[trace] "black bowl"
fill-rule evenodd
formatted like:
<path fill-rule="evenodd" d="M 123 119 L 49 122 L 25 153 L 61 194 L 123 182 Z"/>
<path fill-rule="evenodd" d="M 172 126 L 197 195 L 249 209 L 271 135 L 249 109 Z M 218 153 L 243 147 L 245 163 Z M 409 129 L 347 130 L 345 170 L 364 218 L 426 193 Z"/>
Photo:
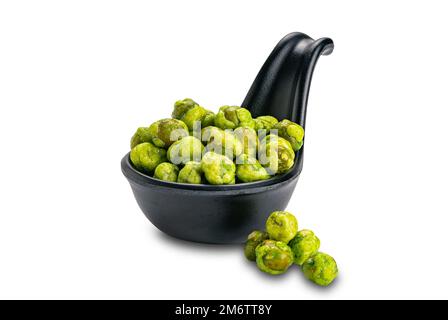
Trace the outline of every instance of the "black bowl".
<path fill-rule="evenodd" d="M 297 153 L 294 167 L 288 172 L 265 181 L 222 186 L 181 184 L 163 181 L 153 178 L 138 171 L 131 165 L 128 153 L 121 161 L 122 172 L 128 180 L 138 204 L 148 219 L 160 230 L 174 237 L 197 242 L 224 244 L 244 242 L 248 234 L 254 229 L 264 229 L 265 221 L 271 212 L 285 209 L 292 195 L 303 165 L 303 148 Z M 327 37 L 315 41 L 303 33 L 291 33 L 281 40 L 270 55 L 257 76 L 242 105 L 250 110 L 254 116 L 272 115 L 280 119 L 289 119 L 305 126 L 306 106 L 312 74 L 318 58 L 321 54 L 330 54 L 333 49 L 333 41 Z"/>

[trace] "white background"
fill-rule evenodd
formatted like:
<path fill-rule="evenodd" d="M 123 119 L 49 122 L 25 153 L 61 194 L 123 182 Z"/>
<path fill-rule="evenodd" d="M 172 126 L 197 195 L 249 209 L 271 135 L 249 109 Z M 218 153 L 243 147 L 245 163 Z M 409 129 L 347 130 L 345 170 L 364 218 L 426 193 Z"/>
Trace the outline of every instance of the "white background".
<path fill-rule="evenodd" d="M 447 298 L 448 199 L 447 94 L 448 51 L 446 9 L 444 1 L 227 1 L 2 1 L 0 5 L 0 129 L 1 149 L 0 182 L 0 298 L 211 298 L 280 299 Z M 169 238 L 153 227 L 140 211 L 119 166 L 121 157 L 128 151 L 129 139 L 136 128 L 169 115 L 174 101 L 188 96 L 215 110 L 222 104 L 240 104 L 260 67 L 278 40 L 291 31 L 302 31 L 315 38 L 329 36 L 335 41 L 334 54 L 319 59 L 310 94 L 304 169 L 288 209 L 297 215 L 301 227 L 314 229 L 322 241 L 322 250 L 332 254 L 339 263 L 340 277 L 330 288 L 319 288 L 307 282 L 294 266 L 286 275 L 274 277 L 263 274 L 243 257 L 241 246 L 217 246 L 193 244 Z"/>

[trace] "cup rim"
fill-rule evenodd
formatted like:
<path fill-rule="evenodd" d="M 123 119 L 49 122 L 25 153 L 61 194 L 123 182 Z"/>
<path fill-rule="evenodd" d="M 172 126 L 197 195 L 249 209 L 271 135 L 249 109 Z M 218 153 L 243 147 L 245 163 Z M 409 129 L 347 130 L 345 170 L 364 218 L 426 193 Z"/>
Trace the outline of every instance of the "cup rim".
<path fill-rule="evenodd" d="M 230 185 L 219 185 L 197 184 L 191 184 L 165 181 L 157 179 L 139 171 L 133 166 L 130 160 L 130 151 L 122 158 L 121 165 L 122 171 L 126 178 L 141 185 L 148 186 L 158 186 L 173 189 L 177 189 L 195 191 L 218 191 L 222 192 L 229 191 L 240 191 L 259 188 L 264 188 L 282 183 L 283 182 L 288 181 L 298 176 L 301 171 L 303 159 L 303 148 L 296 153 L 296 157 L 294 165 L 289 171 L 283 174 L 275 176 L 267 180 L 253 182 L 241 183 Z"/>

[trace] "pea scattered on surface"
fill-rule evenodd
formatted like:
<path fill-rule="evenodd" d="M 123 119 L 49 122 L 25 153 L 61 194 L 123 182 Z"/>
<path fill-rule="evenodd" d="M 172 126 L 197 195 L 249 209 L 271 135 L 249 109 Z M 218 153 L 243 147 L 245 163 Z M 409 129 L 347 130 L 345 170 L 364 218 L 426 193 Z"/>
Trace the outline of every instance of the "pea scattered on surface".
<path fill-rule="evenodd" d="M 249 234 L 249 235 L 245 244 L 244 253 L 247 259 L 253 261 L 257 260 L 256 259 L 256 253 L 255 251 L 258 245 L 259 245 L 265 240 L 269 239 L 269 237 L 267 233 L 262 231 L 256 230 Z"/>
<path fill-rule="evenodd" d="M 274 211 L 269 216 L 266 222 L 266 232 L 261 230 L 256 230 L 249 234 L 244 247 L 244 254 L 247 259 L 251 261 L 255 261 L 258 268 L 262 271 L 273 275 L 282 274 L 294 263 L 302 270 L 306 278 L 320 286 L 328 286 L 338 276 L 338 268 L 335 260 L 329 255 L 318 251 L 320 247 L 320 241 L 313 231 L 305 229 L 297 232 L 298 225 L 297 220 L 293 214 L 285 211 Z"/>
<path fill-rule="evenodd" d="M 256 262 L 259 269 L 264 272 L 274 275 L 285 273 L 290 266 L 292 265 L 293 261 L 293 253 L 288 245 L 280 241 L 266 240 L 256 247 Z"/>
<path fill-rule="evenodd" d="M 320 246 L 320 242 L 319 238 L 315 235 L 313 231 L 309 230 L 300 230 L 293 239 L 289 242 L 289 246 L 290 246 L 294 254 L 294 261 L 297 265 L 301 266 L 304 262 L 318 251 Z"/>
<path fill-rule="evenodd" d="M 269 216 L 266 222 L 266 230 L 270 238 L 276 240 L 281 241 L 287 243 L 294 238 L 298 230 L 298 223 L 296 217 L 292 213 L 284 211 L 275 211 Z"/>
<path fill-rule="evenodd" d="M 302 270 L 306 278 L 307 278 L 318 285 L 323 286 L 327 286 L 331 284 L 338 275 L 338 268 L 336 262 L 333 257 L 329 255 L 324 253 L 318 252 L 307 260 L 305 262 L 302 266 Z"/>

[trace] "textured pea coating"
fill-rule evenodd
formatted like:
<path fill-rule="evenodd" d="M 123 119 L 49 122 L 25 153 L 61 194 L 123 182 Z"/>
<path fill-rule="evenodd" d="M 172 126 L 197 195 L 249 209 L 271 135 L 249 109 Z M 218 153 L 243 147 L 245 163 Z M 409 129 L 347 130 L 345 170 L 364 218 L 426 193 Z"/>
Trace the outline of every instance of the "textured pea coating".
<path fill-rule="evenodd" d="M 202 171 L 201 162 L 190 161 L 185 164 L 185 165 L 180 171 L 178 175 L 178 179 L 177 182 L 181 183 L 196 184 L 200 184 L 204 183 L 203 173 Z"/>
<path fill-rule="evenodd" d="M 304 131 L 303 127 L 289 120 L 284 119 L 273 126 L 273 129 L 278 129 L 278 135 L 283 138 L 287 140 L 291 145 L 294 151 L 298 151 L 303 145 Z"/>
<path fill-rule="evenodd" d="M 149 133 L 151 141 L 154 145 L 158 147 L 167 148 L 180 139 L 184 137 L 189 135 L 188 128 L 185 123 L 181 121 L 176 119 L 172 119 L 168 118 L 157 121 L 150 125 L 149 129 Z"/>
<path fill-rule="evenodd" d="M 288 141 L 282 138 L 272 134 L 270 134 L 261 141 L 259 151 L 258 158 L 261 164 L 267 169 L 270 174 L 279 174 L 287 172 L 294 164 L 295 157 L 295 153 Z"/>
<path fill-rule="evenodd" d="M 298 229 L 298 224 L 297 220 L 293 214 L 285 211 L 276 211 L 271 213 L 266 222 L 266 230 L 269 235 L 271 239 L 287 243 L 294 238 L 297 233 Z"/>
<path fill-rule="evenodd" d="M 174 105 L 174 109 L 172 113 L 172 117 L 176 119 L 180 119 L 184 116 L 187 111 L 191 109 L 195 106 L 199 104 L 192 99 L 190 98 L 184 98 L 186 99 L 176 101 Z"/>
<path fill-rule="evenodd" d="M 302 266 L 302 270 L 304 274 L 308 279 L 321 286 L 327 286 L 332 283 L 338 274 L 338 268 L 336 262 L 333 257 L 329 255 L 324 253 L 318 252 L 310 258 L 304 262 Z"/>
<path fill-rule="evenodd" d="M 286 272 L 293 262 L 293 254 L 290 248 L 284 242 L 272 240 L 266 240 L 256 247 L 256 261 L 258 268 L 262 271 L 273 275 L 277 275 Z"/>
<path fill-rule="evenodd" d="M 257 230 L 256 230 L 249 234 L 249 235 L 245 244 L 244 253 L 246 258 L 251 261 L 255 261 L 256 259 L 256 255 L 255 251 L 258 245 L 260 245 L 263 241 L 268 239 L 268 234 L 265 232 Z"/>
<path fill-rule="evenodd" d="M 147 142 L 136 145 L 131 151 L 130 156 L 131 161 L 136 168 L 140 171 L 146 173 L 152 173 L 157 166 L 161 163 L 167 161 L 166 154 L 166 150 L 159 148 L 148 142 Z"/>
<path fill-rule="evenodd" d="M 256 158 L 249 156 L 243 153 L 237 160 L 236 170 L 236 174 L 239 180 L 243 182 L 252 182 L 269 179 L 271 177 L 265 168 L 258 162 Z"/>
<path fill-rule="evenodd" d="M 257 156 L 258 144 L 258 138 L 257 133 L 253 128 L 245 127 L 239 127 L 234 130 L 234 135 L 239 143 L 241 144 L 242 148 L 242 152 L 247 155 L 252 157 L 256 157 Z"/>
<path fill-rule="evenodd" d="M 214 152 L 207 152 L 203 157 L 201 161 L 201 166 L 205 176 L 206 180 L 211 184 L 216 185 L 231 184 L 235 184 L 235 173 L 236 169 L 235 165 L 232 160 L 225 156 Z"/>
<path fill-rule="evenodd" d="M 202 127 L 203 128 L 214 125 L 215 117 L 216 117 L 215 113 L 209 110 L 206 110 L 206 112 L 203 118 L 202 119 L 201 123 Z"/>
<path fill-rule="evenodd" d="M 174 109 L 172 113 L 172 118 L 174 118 L 183 121 L 187 126 L 190 132 L 195 128 L 195 123 L 200 123 L 204 127 L 204 122 L 210 123 L 212 117 L 211 112 L 202 107 L 196 102 L 189 98 L 184 99 L 175 102 Z"/>
<path fill-rule="evenodd" d="M 201 139 L 205 146 L 212 143 L 219 144 L 219 145 L 223 144 L 224 140 L 225 131 L 215 126 L 209 126 L 201 129 Z"/>
<path fill-rule="evenodd" d="M 167 162 L 163 162 L 157 166 L 154 172 L 154 178 L 165 181 L 176 182 L 178 177 L 179 169 L 177 166 L 171 163 Z"/>
<path fill-rule="evenodd" d="M 131 148 L 131 149 L 138 145 L 139 144 L 146 142 L 151 142 L 151 137 L 150 132 L 148 127 L 142 127 L 138 128 L 133 136 L 132 136 L 130 144 Z"/>
<path fill-rule="evenodd" d="M 227 130 L 223 130 L 217 127 L 213 126 L 208 126 L 210 127 L 203 128 L 201 132 L 201 138 L 203 142 L 206 146 L 206 150 L 218 153 L 218 154 L 225 155 L 231 159 L 239 155 L 243 152 L 243 147 L 241 143 L 231 131 Z"/>
<path fill-rule="evenodd" d="M 255 130 L 265 130 L 269 131 L 274 125 L 278 123 L 278 121 L 275 117 L 271 116 L 260 116 L 254 119 L 255 125 Z"/>
<path fill-rule="evenodd" d="M 215 126 L 216 126 L 222 129 L 234 129 L 241 126 L 245 126 L 249 127 L 254 128 L 255 124 L 252 118 L 250 111 L 244 108 L 237 106 L 222 106 L 217 114 L 215 118 Z"/>
<path fill-rule="evenodd" d="M 289 243 L 289 245 L 292 250 L 294 254 L 294 263 L 300 266 L 313 255 L 318 252 L 320 245 L 320 239 L 310 230 L 303 229 L 299 231 L 295 236 Z"/>
<path fill-rule="evenodd" d="M 168 159 L 172 163 L 177 165 L 181 164 L 185 164 L 190 161 L 200 161 L 204 147 L 199 139 L 192 136 L 187 136 L 172 144 L 169 148 L 167 153 Z"/>

